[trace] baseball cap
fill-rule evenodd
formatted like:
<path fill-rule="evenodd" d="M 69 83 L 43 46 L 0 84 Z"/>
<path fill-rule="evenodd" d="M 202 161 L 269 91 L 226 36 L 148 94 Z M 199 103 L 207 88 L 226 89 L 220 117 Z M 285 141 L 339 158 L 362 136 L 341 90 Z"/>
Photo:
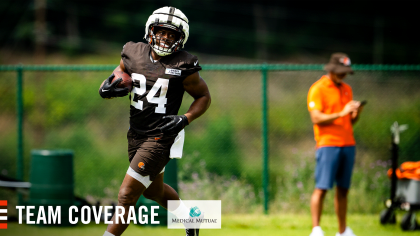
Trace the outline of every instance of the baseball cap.
<path fill-rule="evenodd" d="M 324 70 L 338 74 L 344 73 L 348 73 L 353 74 L 354 72 L 351 67 L 351 62 L 349 57 L 344 53 L 338 52 L 332 54 L 329 63 L 324 66 Z"/>

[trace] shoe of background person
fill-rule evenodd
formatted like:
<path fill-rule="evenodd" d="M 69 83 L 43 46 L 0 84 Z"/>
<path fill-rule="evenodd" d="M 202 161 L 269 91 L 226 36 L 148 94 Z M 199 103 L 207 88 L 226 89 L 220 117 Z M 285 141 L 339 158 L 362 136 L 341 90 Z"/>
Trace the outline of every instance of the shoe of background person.
<path fill-rule="evenodd" d="M 324 236 L 324 232 L 322 230 L 320 226 L 317 226 L 313 228 L 311 233 L 310 236 Z"/>
<path fill-rule="evenodd" d="M 186 236 L 199 236 L 199 229 L 186 229 Z"/>
<path fill-rule="evenodd" d="M 341 234 L 340 233 L 336 233 L 336 236 L 356 236 L 353 232 L 349 227 L 346 227 L 345 231 Z"/>

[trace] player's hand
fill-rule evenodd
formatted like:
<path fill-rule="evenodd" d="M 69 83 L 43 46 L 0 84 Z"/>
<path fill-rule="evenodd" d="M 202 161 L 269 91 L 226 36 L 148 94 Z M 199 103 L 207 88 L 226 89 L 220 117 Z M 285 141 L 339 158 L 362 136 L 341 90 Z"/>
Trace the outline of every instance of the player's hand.
<path fill-rule="evenodd" d="M 347 115 L 348 114 L 353 112 L 357 112 L 358 107 L 359 109 L 360 103 L 360 102 L 352 100 L 353 101 L 348 102 L 344 107 L 342 111 L 340 112 L 340 116 L 342 117 Z"/>
<path fill-rule="evenodd" d="M 167 123 L 163 126 L 160 128 L 162 133 L 173 136 L 173 135 L 177 135 L 183 128 L 189 124 L 187 117 L 184 115 L 179 116 L 173 115 L 167 115 L 169 116 L 165 116 L 161 119 L 168 120 L 168 123 Z"/>
<path fill-rule="evenodd" d="M 111 74 L 108 79 L 105 80 L 103 86 L 99 89 L 99 93 L 102 98 L 125 97 L 124 96 L 128 95 L 129 91 L 129 89 L 125 87 L 126 88 L 118 88 L 117 86 L 122 80 L 122 78 L 120 78 L 116 80 L 113 82 L 112 81 L 114 77 L 114 74 Z"/>

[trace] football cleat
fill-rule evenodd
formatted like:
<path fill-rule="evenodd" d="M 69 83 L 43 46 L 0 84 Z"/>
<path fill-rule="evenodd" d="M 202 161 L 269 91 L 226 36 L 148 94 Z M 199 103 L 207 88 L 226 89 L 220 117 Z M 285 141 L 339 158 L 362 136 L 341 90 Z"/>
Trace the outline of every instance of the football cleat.
<path fill-rule="evenodd" d="M 199 229 L 186 229 L 186 236 L 199 236 Z"/>

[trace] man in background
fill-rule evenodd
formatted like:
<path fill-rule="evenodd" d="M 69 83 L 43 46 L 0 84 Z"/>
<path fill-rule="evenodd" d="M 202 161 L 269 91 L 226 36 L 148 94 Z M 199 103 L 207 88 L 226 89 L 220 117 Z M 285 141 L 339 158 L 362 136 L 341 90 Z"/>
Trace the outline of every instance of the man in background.
<path fill-rule="evenodd" d="M 320 226 L 320 220 L 325 196 L 328 190 L 333 188 L 334 183 L 336 183 L 336 189 L 334 201 L 335 209 L 338 219 L 339 232 L 335 235 L 340 236 L 352 236 L 356 235 L 352 231 L 346 224 L 347 202 L 348 191 L 350 187 L 352 172 L 355 160 L 355 142 L 353 134 L 353 126 L 358 119 L 363 106 L 361 102 L 353 100 L 352 91 L 351 87 L 347 84 L 343 82 L 347 74 L 353 74 L 349 57 L 343 53 L 333 53 L 329 62 L 324 68 L 329 74 L 323 76 L 311 86 L 308 93 L 307 102 L 308 108 L 313 125 L 316 144 L 316 165 L 315 176 L 316 186 L 311 198 L 311 211 L 313 228 L 310 236 L 323 236 L 324 234 Z"/>

